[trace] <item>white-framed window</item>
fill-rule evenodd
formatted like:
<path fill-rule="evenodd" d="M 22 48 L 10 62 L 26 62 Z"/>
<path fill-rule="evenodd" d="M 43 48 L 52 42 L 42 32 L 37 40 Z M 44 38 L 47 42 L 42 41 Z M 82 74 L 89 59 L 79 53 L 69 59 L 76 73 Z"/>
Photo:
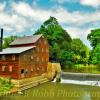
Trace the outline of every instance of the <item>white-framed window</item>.
<path fill-rule="evenodd" d="M 2 71 L 4 72 L 6 67 L 4 64 L 2 67 Z"/>
<path fill-rule="evenodd" d="M 23 55 L 23 60 L 25 60 L 26 59 L 26 55 Z"/>
<path fill-rule="evenodd" d="M 35 69 L 38 71 L 41 69 L 38 67 Z"/>
<path fill-rule="evenodd" d="M 2 60 L 6 60 L 6 56 L 4 54 L 2 57 Z"/>
<path fill-rule="evenodd" d="M 31 68 L 31 72 L 33 72 L 33 68 Z"/>
<path fill-rule="evenodd" d="M 46 47 L 46 51 L 48 54 L 48 49 Z"/>
<path fill-rule="evenodd" d="M 42 52 L 44 52 L 44 48 L 42 48 Z"/>
<path fill-rule="evenodd" d="M 39 52 L 39 47 L 37 47 L 37 51 Z"/>
<path fill-rule="evenodd" d="M 47 43 L 46 39 L 44 42 L 45 46 Z"/>
<path fill-rule="evenodd" d="M 6 56 L 5 55 L 1 55 L 0 58 L 0 60 L 6 60 Z"/>
<path fill-rule="evenodd" d="M 12 55 L 12 60 L 16 60 L 16 56 L 14 55 Z"/>
<path fill-rule="evenodd" d="M 33 56 L 31 56 L 31 60 L 33 60 Z"/>
<path fill-rule="evenodd" d="M 43 41 L 40 39 L 39 42 L 40 43 Z"/>
<path fill-rule="evenodd" d="M 37 63 L 39 61 L 39 57 L 37 57 Z"/>
<path fill-rule="evenodd" d="M 42 62 L 44 62 L 44 58 L 42 58 Z"/>
<path fill-rule="evenodd" d="M 10 65 L 9 68 L 9 72 L 12 72 L 12 65 Z"/>
<path fill-rule="evenodd" d="M 46 58 L 46 63 L 48 60 L 48 58 Z"/>

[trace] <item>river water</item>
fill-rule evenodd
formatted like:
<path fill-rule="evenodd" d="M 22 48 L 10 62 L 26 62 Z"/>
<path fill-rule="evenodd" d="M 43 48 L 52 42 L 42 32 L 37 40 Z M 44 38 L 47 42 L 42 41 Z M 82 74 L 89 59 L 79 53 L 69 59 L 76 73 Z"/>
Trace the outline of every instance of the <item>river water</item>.
<path fill-rule="evenodd" d="M 64 78 L 62 75 L 62 79 L 61 83 L 52 82 L 48 82 L 32 88 L 24 91 L 23 90 L 22 94 L 17 94 L 19 93 L 14 94 L 1 97 L 0 96 L 0 100 L 100 100 L 100 88 L 99 83 L 97 84 L 96 82 L 99 82 L 99 80 L 94 80 L 96 81 L 90 80 L 77 80 L 74 78 L 72 79 L 68 78 L 67 80 L 66 75 Z M 74 79 L 76 80 L 73 80 Z"/>
<path fill-rule="evenodd" d="M 14 94 L 1 97 L 0 100 L 100 100 L 100 87 L 95 86 L 79 85 L 69 84 L 61 83 L 57 83 L 49 82 L 44 84 L 43 84 L 36 87 L 34 87 L 30 89 L 23 91 L 23 94 Z"/>

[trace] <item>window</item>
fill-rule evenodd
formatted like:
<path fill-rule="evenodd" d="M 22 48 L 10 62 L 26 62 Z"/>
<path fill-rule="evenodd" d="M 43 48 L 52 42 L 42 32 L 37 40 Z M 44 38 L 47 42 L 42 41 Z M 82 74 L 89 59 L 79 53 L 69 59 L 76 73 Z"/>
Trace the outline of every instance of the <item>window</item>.
<path fill-rule="evenodd" d="M 28 74 L 29 70 L 28 72 L 28 69 L 25 69 L 25 74 Z"/>
<path fill-rule="evenodd" d="M 33 56 L 31 56 L 31 60 L 33 60 Z"/>
<path fill-rule="evenodd" d="M 28 56 L 24 54 L 22 57 L 23 61 L 24 61 L 28 60 L 26 59 L 27 57 Z"/>
<path fill-rule="evenodd" d="M 21 78 L 24 78 L 25 76 L 24 72 L 26 71 L 23 69 L 21 69 Z"/>
<path fill-rule="evenodd" d="M 39 42 L 40 43 L 43 41 L 40 39 Z"/>
<path fill-rule="evenodd" d="M 5 60 L 6 58 L 4 54 L 2 57 L 2 60 Z"/>
<path fill-rule="evenodd" d="M 23 74 L 24 73 L 24 69 L 21 69 L 21 74 Z"/>
<path fill-rule="evenodd" d="M 16 56 L 14 55 L 12 55 L 12 60 L 16 60 Z"/>
<path fill-rule="evenodd" d="M 44 48 L 42 48 L 42 52 L 44 52 Z"/>
<path fill-rule="evenodd" d="M 6 60 L 6 59 L 5 55 L 1 55 L 0 58 L 0 60 Z"/>
<path fill-rule="evenodd" d="M 0 56 L 0 60 L 2 60 L 2 56 Z"/>
<path fill-rule="evenodd" d="M 44 42 L 45 46 L 47 43 L 46 39 Z"/>
<path fill-rule="evenodd" d="M 35 69 L 38 71 L 41 69 L 38 67 Z"/>
<path fill-rule="evenodd" d="M 46 58 L 46 62 L 48 62 L 48 58 Z"/>
<path fill-rule="evenodd" d="M 33 68 L 31 68 L 31 72 L 33 72 Z"/>
<path fill-rule="evenodd" d="M 37 63 L 39 61 L 39 57 L 37 57 Z"/>
<path fill-rule="evenodd" d="M 39 52 L 39 47 L 37 47 L 37 51 Z"/>
<path fill-rule="evenodd" d="M 44 62 L 44 58 L 42 58 L 42 62 Z"/>
<path fill-rule="evenodd" d="M 48 53 L 48 49 L 46 49 L 47 54 Z"/>
<path fill-rule="evenodd" d="M 2 71 L 4 72 L 6 67 L 4 64 L 2 67 Z"/>
<path fill-rule="evenodd" d="M 12 66 L 10 64 L 9 68 L 9 72 L 12 72 Z"/>

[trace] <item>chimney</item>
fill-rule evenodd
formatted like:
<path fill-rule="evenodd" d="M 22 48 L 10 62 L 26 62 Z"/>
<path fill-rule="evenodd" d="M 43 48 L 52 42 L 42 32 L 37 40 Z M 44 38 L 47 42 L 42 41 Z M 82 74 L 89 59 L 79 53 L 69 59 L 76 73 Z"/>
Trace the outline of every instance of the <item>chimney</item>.
<path fill-rule="evenodd" d="M 2 46 L 3 42 L 3 29 L 1 29 L 1 33 L 0 42 L 0 52 L 2 52 L 2 50 L 3 44 Z"/>

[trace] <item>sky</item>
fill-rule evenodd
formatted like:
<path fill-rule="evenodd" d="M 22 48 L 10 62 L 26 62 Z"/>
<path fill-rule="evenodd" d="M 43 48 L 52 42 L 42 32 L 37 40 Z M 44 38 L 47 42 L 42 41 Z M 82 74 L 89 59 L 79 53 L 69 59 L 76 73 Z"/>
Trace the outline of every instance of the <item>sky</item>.
<path fill-rule="evenodd" d="M 0 0 L 0 28 L 4 28 L 4 36 L 17 35 L 17 36 L 32 35 L 41 25 L 41 24 L 51 16 L 55 17 L 65 30 L 69 33 L 72 38 L 80 38 L 85 44 L 91 48 L 88 39 L 87 41 L 87 36 L 93 28 L 94 29 L 99 28 L 100 24 L 100 0 Z"/>

